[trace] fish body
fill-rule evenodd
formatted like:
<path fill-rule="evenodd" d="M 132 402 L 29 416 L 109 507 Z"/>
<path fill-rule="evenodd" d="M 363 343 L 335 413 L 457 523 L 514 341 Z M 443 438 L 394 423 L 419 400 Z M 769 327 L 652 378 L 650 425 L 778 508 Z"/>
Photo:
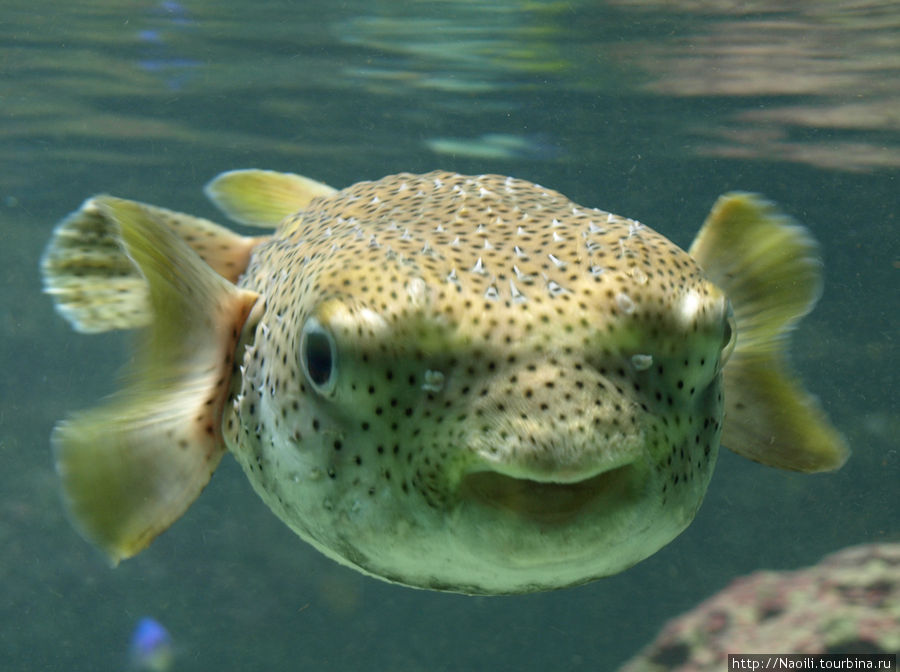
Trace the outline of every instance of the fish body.
<path fill-rule="evenodd" d="M 45 281 L 61 312 L 85 332 L 145 325 L 139 358 L 122 393 L 100 407 L 61 424 L 53 437 L 67 501 L 79 528 L 117 560 L 141 550 L 191 503 L 227 448 L 268 506 L 299 535 L 333 559 L 382 579 L 411 586 L 476 594 L 522 593 L 574 585 L 622 571 L 660 549 L 690 524 L 708 487 L 720 442 L 750 458 L 784 468 L 815 472 L 839 467 L 847 450 L 818 407 L 784 369 L 784 335 L 818 298 L 821 266 L 809 234 L 756 197 L 740 194 L 721 198 L 689 254 L 642 223 L 576 204 L 555 191 L 511 177 L 446 173 L 399 174 L 337 190 L 305 178 L 262 171 L 233 171 L 213 180 L 206 191 L 227 214 L 246 225 L 276 227 L 271 236 L 240 237 L 212 223 L 113 197 L 96 197 L 60 225 L 44 260 Z M 84 240 L 107 242 L 103 264 L 86 253 Z M 122 454 L 133 456 L 134 472 L 122 467 Z"/>

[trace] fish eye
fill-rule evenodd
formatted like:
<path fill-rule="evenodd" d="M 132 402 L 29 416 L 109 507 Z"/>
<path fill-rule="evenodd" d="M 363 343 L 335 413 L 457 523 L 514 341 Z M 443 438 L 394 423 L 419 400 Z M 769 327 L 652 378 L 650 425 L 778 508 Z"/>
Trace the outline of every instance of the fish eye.
<path fill-rule="evenodd" d="M 304 325 L 301 340 L 301 363 L 306 376 L 317 392 L 324 394 L 333 390 L 336 380 L 336 345 L 332 334 L 315 317 L 310 317 Z"/>

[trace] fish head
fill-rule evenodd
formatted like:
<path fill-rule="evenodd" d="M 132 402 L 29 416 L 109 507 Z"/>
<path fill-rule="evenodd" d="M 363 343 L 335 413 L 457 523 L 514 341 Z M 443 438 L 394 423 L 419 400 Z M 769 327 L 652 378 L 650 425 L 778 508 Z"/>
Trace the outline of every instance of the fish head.
<path fill-rule="evenodd" d="M 686 528 L 698 509 L 714 467 L 723 420 L 722 369 L 736 338 L 728 298 L 706 279 L 690 256 L 664 237 L 637 222 L 576 205 L 556 192 L 512 178 L 433 173 L 419 176 L 406 174 L 359 184 L 313 203 L 256 251 L 241 284 L 264 296 L 264 310 L 245 327 L 244 350 L 225 423 L 225 438 L 259 494 L 297 533 L 329 556 L 379 578 L 412 586 L 477 594 L 518 593 L 574 585 L 619 572 L 657 551 Z"/>

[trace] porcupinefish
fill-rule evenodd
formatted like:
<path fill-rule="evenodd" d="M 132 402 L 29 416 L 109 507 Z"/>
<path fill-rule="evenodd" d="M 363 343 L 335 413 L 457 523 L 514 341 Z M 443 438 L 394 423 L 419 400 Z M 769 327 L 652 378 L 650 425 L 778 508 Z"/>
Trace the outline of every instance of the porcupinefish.
<path fill-rule="evenodd" d="M 265 503 L 304 540 L 339 562 L 389 582 L 473 594 L 525 593 L 574 585 L 622 571 L 659 550 L 687 527 L 697 511 L 711 477 L 720 443 L 753 460 L 784 469 L 811 472 L 838 469 L 848 454 L 842 438 L 786 366 L 786 334 L 818 299 L 822 274 L 816 244 L 807 231 L 758 196 L 738 193 L 720 197 L 688 253 L 640 222 L 576 204 L 555 191 L 518 179 L 494 175 L 400 174 L 338 190 L 298 175 L 249 170 L 224 173 L 205 190 L 232 221 L 275 230 L 270 235 L 242 236 L 208 220 L 106 195 L 92 197 L 57 227 L 42 262 L 45 285 L 63 316 L 82 333 L 143 327 L 121 391 L 99 406 L 60 422 L 51 438 L 66 503 L 77 528 L 116 562 L 139 552 L 179 517 L 203 489 L 226 449 L 232 453 Z"/>

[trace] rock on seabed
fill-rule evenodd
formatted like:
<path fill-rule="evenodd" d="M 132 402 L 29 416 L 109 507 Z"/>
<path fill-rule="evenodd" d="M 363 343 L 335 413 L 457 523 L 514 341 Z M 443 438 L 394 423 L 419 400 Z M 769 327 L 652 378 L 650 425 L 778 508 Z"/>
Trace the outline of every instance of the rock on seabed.
<path fill-rule="evenodd" d="M 886 543 L 851 547 L 827 556 L 815 566 L 795 571 L 759 571 L 735 580 L 727 587 L 692 610 L 670 621 L 653 642 L 621 668 L 618 672 L 719 672 L 727 668 L 727 653 L 897 653 L 900 649 L 900 543 Z"/>

